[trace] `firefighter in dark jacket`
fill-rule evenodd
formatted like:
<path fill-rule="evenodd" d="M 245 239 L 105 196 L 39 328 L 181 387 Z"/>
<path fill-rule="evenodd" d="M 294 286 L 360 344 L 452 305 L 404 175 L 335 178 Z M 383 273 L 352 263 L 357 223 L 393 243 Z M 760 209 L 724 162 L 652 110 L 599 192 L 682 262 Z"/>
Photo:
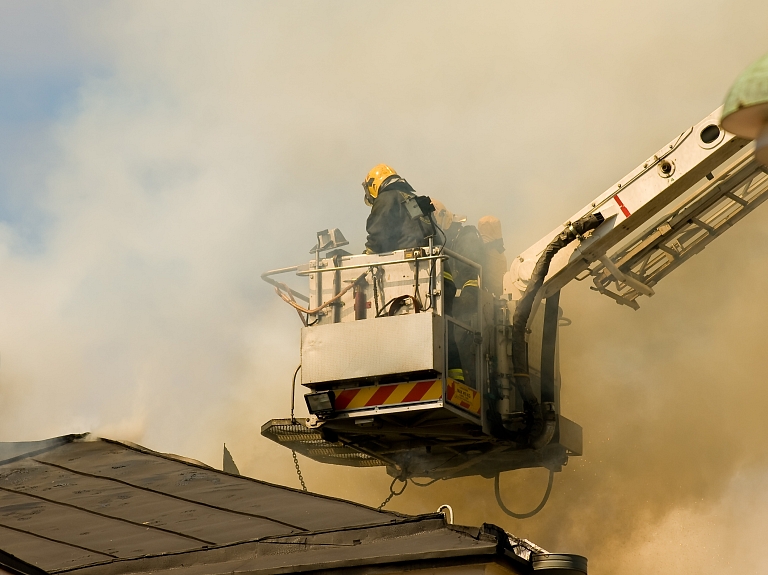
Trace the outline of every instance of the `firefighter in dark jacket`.
<path fill-rule="evenodd" d="M 485 258 L 483 241 L 476 227 L 464 224 L 467 218 L 456 216 L 450 212 L 442 202 L 433 199 L 432 202 L 435 208 L 435 219 L 445 235 L 445 247 L 485 267 Z M 472 293 L 473 304 L 468 302 L 467 312 L 471 314 L 477 312 L 477 300 L 478 278 L 477 269 L 464 263 L 452 260 L 453 278 L 456 285 L 463 292 Z"/>
<path fill-rule="evenodd" d="M 432 200 L 435 210 L 435 220 L 443 231 L 445 238 L 445 247 L 474 262 L 484 266 L 483 240 L 474 226 L 462 224 L 467 218 L 458 217 L 448 210 L 443 203 L 437 200 Z M 468 325 L 473 325 L 476 321 L 479 297 L 479 276 L 477 268 L 451 258 L 450 263 L 453 273 L 453 279 L 457 287 L 461 286 L 452 307 L 453 317 Z M 474 333 L 461 329 L 455 329 L 454 334 L 463 369 L 464 382 L 473 387 L 476 386 L 474 369 L 476 361 L 476 351 L 474 341 Z"/>
<path fill-rule="evenodd" d="M 369 171 L 362 184 L 364 189 L 366 205 L 371 206 L 371 212 L 366 222 L 367 238 L 365 249 L 366 254 L 388 253 L 396 250 L 429 246 L 429 238 L 435 231 L 431 215 L 413 219 L 406 209 L 405 202 L 416 195 L 415 190 L 387 164 L 379 164 Z M 464 381 L 459 352 L 453 337 L 451 335 L 448 346 L 448 376 L 462 382 Z M 445 313 L 452 316 L 456 288 L 448 266 L 446 266 L 443 276 L 444 301 Z M 448 331 L 452 331 L 451 324 Z"/>
<path fill-rule="evenodd" d="M 405 202 L 416 195 L 414 190 L 406 180 L 401 177 L 390 167 L 381 163 L 370 171 L 363 183 L 366 204 L 372 208 L 366 224 L 367 238 L 365 253 L 387 253 L 395 250 L 427 246 L 432 224 L 428 217 L 412 219 L 405 208 Z"/>

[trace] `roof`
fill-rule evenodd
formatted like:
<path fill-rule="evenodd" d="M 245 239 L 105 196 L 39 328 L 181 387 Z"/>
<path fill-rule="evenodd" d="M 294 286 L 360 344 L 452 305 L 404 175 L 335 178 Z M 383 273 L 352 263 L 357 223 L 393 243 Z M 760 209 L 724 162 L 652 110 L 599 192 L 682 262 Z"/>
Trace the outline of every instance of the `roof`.
<path fill-rule="evenodd" d="M 271 573 L 293 572 L 397 561 L 448 560 L 452 558 L 505 557 L 525 571 L 530 570 L 530 557 L 536 546 L 510 537 L 496 527 L 468 528 L 447 525 L 442 515 L 407 516 L 219 471 L 196 461 L 155 452 L 133 444 L 81 435 L 72 435 L 39 442 L 0 443 L 0 571 L 36 573 L 35 567 L 50 573 L 105 574 L 171 570 L 193 574 L 234 572 Z"/>

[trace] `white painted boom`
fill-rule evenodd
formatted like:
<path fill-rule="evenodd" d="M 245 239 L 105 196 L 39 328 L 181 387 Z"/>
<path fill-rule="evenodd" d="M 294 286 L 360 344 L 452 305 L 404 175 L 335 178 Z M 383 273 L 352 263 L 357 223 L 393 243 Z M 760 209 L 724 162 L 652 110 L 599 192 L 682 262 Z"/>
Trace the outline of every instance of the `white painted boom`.
<path fill-rule="evenodd" d="M 556 229 L 518 256 L 505 276 L 504 287 L 511 300 L 520 299 L 536 262 L 548 243 L 572 222 L 587 214 L 601 212 L 606 221 L 589 236 L 567 246 L 555 256 L 539 297 L 546 298 L 574 279 L 582 280 L 592 276 L 597 290 L 623 304 L 638 308 L 636 297 L 653 295 L 653 286 L 664 276 L 753 209 L 768 197 L 768 174 L 754 161 L 751 143 L 724 131 L 719 124 L 722 109 L 718 109 L 694 126 L 685 131 Z"/>

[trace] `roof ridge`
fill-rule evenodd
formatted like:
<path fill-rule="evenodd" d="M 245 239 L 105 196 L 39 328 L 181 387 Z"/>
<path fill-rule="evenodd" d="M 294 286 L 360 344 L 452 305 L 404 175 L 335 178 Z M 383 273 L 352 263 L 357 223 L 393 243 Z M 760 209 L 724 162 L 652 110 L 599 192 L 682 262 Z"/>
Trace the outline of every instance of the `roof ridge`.
<path fill-rule="evenodd" d="M 269 544 L 281 536 L 267 535 L 262 537 L 221 544 L 212 545 L 202 548 L 196 548 L 178 551 L 158 553 L 133 557 L 118 558 L 95 562 L 88 564 L 51 570 L 50 573 L 61 574 L 72 572 L 86 571 L 92 568 L 118 564 L 129 565 L 133 562 L 157 560 L 163 558 L 172 563 L 174 558 L 186 555 L 205 554 L 211 557 L 211 564 L 219 562 L 214 556 L 214 552 L 241 546 L 252 545 Z M 291 534 L 286 534 L 286 537 L 294 537 L 305 538 L 310 536 L 351 531 L 364 529 L 369 530 L 380 528 L 393 528 L 391 521 L 371 524 Z M 426 521 L 441 520 L 444 524 L 429 531 L 436 531 L 441 528 L 453 527 L 444 523 L 445 519 L 443 514 L 430 513 L 425 515 L 407 516 L 406 520 L 398 523 L 397 526 Z M 115 573 L 134 573 L 130 570 L 120 570 Z M 473 538 L 477 538 L 470 533 L 461 531 L 466 535 Z"/>
<path fill-rule="evenodd" d="M 28 451 L 23 451 L 4 459 L 0 460 L 0 466 L 4 465 L 50 451 L 69 443 L 81 440 L 90 434 L 88 433 L 82 433 L 80 434 L 69 434 L 52 438 L 37 441 L 23 442 L 0 442 L 0 447 L 4 445 L 8 446 L 15 445 L 23 449 L 25 448 L 20 446 L 29 445 L 30 448 L 34 445 L 40 445 L 35 449 Z M 4 451 L 0 448 L 0 454 Z"/>

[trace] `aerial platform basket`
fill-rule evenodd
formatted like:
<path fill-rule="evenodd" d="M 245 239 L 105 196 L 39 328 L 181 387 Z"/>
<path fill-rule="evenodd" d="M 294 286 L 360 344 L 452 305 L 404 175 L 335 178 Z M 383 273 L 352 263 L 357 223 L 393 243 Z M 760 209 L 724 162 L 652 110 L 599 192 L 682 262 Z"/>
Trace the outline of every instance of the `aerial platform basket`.
<path fill-rule="evenodd" d="M 307 264 L 265 273 L 264 279 L 276 286 L 285 300 L 303 299 L 308 305 L 301 334 L 301 383 L 312 391 L 305 396 L 311 418 L 270 420 L 262 428 L 262 435 L 319 462 L 359 467 L 387 466 L 389 474 L 399 477 L 426 477 L 436 479 L 472 475 L 492 477 L 505 470 L 539 466 L 558 471 L 570 455 L 581 455 L 581 427 L 558 415 L 556 433 L 545 448 L 533 449 L 494 433 L 492 420 L 497 401 L 492 383 L 494 330 L 504 302 L 482 291 L 475 308 L 457 318 L 445 312 L 450 307 L 443 272 L 449 258 L 481 270 L 480 265 L 446 249 L 417 248 L 373 255 L 351 255 L 337 251 Z M 539 370 L 531 370 L 541 389 L 559 406 L 559 375 L 556 371 L 556 309 L 553 335 L 534 339 L 553 348 L 539 356 L 550 358 L 549 383 L 542 383 Z M 272 278 L 286 271 L 309 277 L 309 297 Z M 451 354 L 459 353 L 465 381 L 450 376 Z M 537 329 L 543 329 L 546 306 L 542 306 Z"/>

